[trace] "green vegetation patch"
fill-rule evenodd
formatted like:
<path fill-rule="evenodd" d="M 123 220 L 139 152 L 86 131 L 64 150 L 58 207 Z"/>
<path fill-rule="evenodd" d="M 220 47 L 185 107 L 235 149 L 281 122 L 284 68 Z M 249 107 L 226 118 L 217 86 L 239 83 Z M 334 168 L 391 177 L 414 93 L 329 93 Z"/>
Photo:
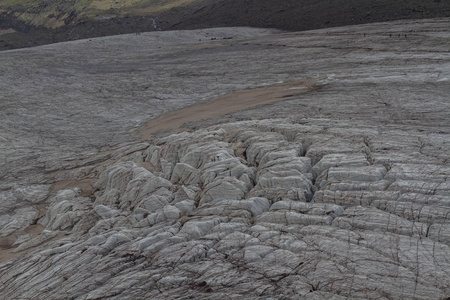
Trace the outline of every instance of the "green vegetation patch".
<path fill-rule="evenodd" d="M 10 12 L 19 19 L 30 25 L 52 28 L 61 26 L 74 19 L 87 18 L 92 18 L 102 14 L 129 15 L 146 15 L 158 13 L 172 8 L 186 5 L 199 0 L 67 0 L 0 0 L 0 11 Z"/>

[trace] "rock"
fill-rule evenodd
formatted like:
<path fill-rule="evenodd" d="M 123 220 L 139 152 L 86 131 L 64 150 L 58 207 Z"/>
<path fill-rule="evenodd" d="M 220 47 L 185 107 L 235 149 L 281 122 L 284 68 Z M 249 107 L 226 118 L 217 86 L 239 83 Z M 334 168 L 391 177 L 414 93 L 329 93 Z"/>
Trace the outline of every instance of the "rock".
<path fill-rule="evenodd" d="M 376 182 L 368 181 L 370 182 L 358 181 L 350 181 L 332 182 L 322 181 L 321 183 L 326 184 L 320 187 L 321 190 L 342 191 L 384 191 L 390 187 L 391 182 L 385 180 L 375 181 Z"/>
<path fill-rule="evenodd" d="M 154 166 L 158 166 L 159 162 L 160 162 L 161 148 L 161 147 L 154 145 L 150 145 L 145 152 L 146 158 L 145 156 L 145 161 L 148 162 L 149 162 Z"/>
<path fill-rule="evenodd" d="M 333 226 L 346 229 L 359 228 L 359 229 L 376 231 L 387 232 L 385 231 L 392 232 L 403 235 L 414 235 L 425 236 L 427 231 L 427 223 L 411 222 L 395 215 L 382 211 L 372 207 L 367 207 L 357 206 L 346 209 L 341 216 L 333 220 Z"/>
<path fill-rule="evenodd" d="M 324 155 L 320 161 L 316 164 L 314 166 L 312 171 L 316 177 L 320 175 L 324 170 L 327 170 L 333 167 L 362 167 L 367 166 L 370 164 L 367 159 L 365 155 L 361 153 L 354 153 L 344 154 L 341 153 L 337 154 L 330 154 Z"/>
<path fill-rule="evenodd" d="M 247 200 L 224 200 L 216 203 L 204 204 L 199 207 L 195 212 L 196 215 L 206 216 L 211 215 L 225 215 L 232 219 L 235 218 L 239 218 L 243 217 L 247 219 L 258 216 L 269 209 L 270 205 L 268 200 L 265 198 L 252 197 Z"/>
<path fill-rule="evenodd" d="M 201 197 L 200 204 L 207 203 L 216 202 L 224 200 L 236 200 L 243 199 L 247 191 L 246 187 L 243 183 L 236 179 L 232 178 L 228 178 L 227 180 L 218 180 L 206 186 L 204 191 Z"/>
<path fill-rule="evenodd" d="M 102 205 L 95 205 L 93 209 L 100 217 L 104 219 L 108 219 L 112 217 L 117 216 L 120 212 L 120 211 L 112 209 L 106 206 Z"/>
<path fill-rule="evenodd" d="M 166 196 L 152 195 L 150 196 L 145 198 L 140 201 L 136 206 L 137 208 L 141 208 L 146 210 L 150 212 L 154 212 L 164 207 L 170 203 L 170 198 Z"/>
<path fill-rule="evenodd" d="M 315 141 L 312 146 L 308 148 L 306 155 L 307 158 L 308 156 L 311 160 L 313 165 L 317 164 L 321 159 L 327 155 L 332 154 L 337 154 L 346 155 L 356 153 L 364 147 L 363 143 L 359 144 L 354 144 L 340 137 L 332 136 L 329 138 L 322 136 L 322 139 L 319 141 Z"/>
<path fill-rule="evenodd" d="M 233 156 L 230 149 L 226 149 L 227 144 L 225 143 L 216 142 L 212 144 L 199 144 L 189 145 L 186 150 L 186 154 L 181 157 L 180 160 L 181 163 L 185 163 L 195 168 L 199 168 L 207 163 L 216 161 L 220 161 L 228 159 L 233 158 Z"/>
<path fill-rule="evenodd" d="M 165 179 L 170 179 L 172 176 L 173 171 L 174 167 L 174 164 L 169 162 L 166 160 L 161 158 L 160 161 L 161 169 Z"/>
<path fill-rule="evenodd" d="M 258 223 L 272 223 L 290 225 L 294 224 L 311 225 L 331 225 L 333 218 L 329 216 L 319 216 L 303 214 L 289 211 L 290 212 L 276 212 L 266 213 L 256 219 Z"/>
<path fill-rule="evenodd" d="M 293 174 L 302 174 L 307 175 L 311 168 L 311 161 L 309 158 L 301 157 L 295 157 L 291 158 L 284 158 L 273 161 L 269 161 L 269 162 L 260 167 L 260 171 L 258 172 L 258 176 L 263 176 L 267 173 L 273 173 L 277 174 L 289 172 L 289 170 Z"/>
<path fill-rule="evenodd" d="M 413 180 L 402 180 L 397 180 L 389 186 L 389 190 L 397 191 L 401 191 L 403 193 L 413 193 L 428 194 L 432 195 L 436 194 L 439 195 L 443 195 L 447 193 L 450 189 L 450 184 L 447 182 L 433 182 Z"/>
<path fill-rule="evenodd" d="M 214 218 L 216 219 L 212 219 L 203 221 L 194 221 L 192 220 L 185 223 L 179 233 L 180 236 L 185 236 L 191 239 L 196 239 L 205 235 L 216 225 L 222 222 L 225 219 L 218 218 Z"/>
<path fill-rule="evenodd" d="M 429 227 L 428 235 L 427 235 L 430 239 L 450 246 L 450 225 L 447 223 L 440 224 L 438 223 L 439 224 L 434 224 Z"/>
<path fill-rule="evenodd" d="M 120 204 L 121 191 L 118 190 L 114 188 L 112 188 L 104 191 L 102 195 L 98 196 L 94 202 L 95 205 L 104 205 L 110 207 L 118 208 Z"/>
<path fill-rule="evenodd" d="M 51 239 L 55 237 L 58 233 L 59 232 L 55 231 L 44 230 L 42 233 L 35 238 L 23 243 L 17 247 L 14 251 L 15 252 L 19 252 L 42 244 Z"/>
<path fill-rule="evenodd" d="M 432 182 L 444 182 L 450 175 L 450 168 L 445 167 L 436 165 L 426 164 L 415 164 L 405 163 L 401 164 L 397 163 L 392 165 L 389 171 L 384 178 L 394 181 L 398 179 L 407 180 L 434 181 Z"/>
<path fill-rule="evenodd" d="M 334 218 L 340 216 L 344 210 L 344 208 L 340 206 L 331 204 L 307 203 L 289 200 L 283 200 L 273 204 L 270 208 L 271 211 L 293 211 L 298 212 L 303 214 L 318 215 L 324 215 L 331 216 Z"/>
<path fill-rule="evenodd" d="M 18 185 L 20 186 L 15 186 L 5 191 L 0 191 L 0 215 L 8 212 L 13 209 L 19 205 L 30 205 L 43 203 L 49 195 L 50 185 L 34 185 L 22 186 Z"/>
<path fill-rule="evenodd" d="M 128 145 L 125 145 L 116 150 L 111 153 L 111 158 L 115 159 L 119 159 L 129 155 L 148 148 L 150 144 L 146 143 L 132 143 Z M 139 156 L 142 157 L 142 155 Z"/>
<path fill-rule="evenodd" d="M 181 212 L 187 215 L 191 214 L 194 210 L 195 208 L 194 201 L 192 200 L 186 200 L 178 202 L 175 205 Z"/>
<path fill-rule="evenodd" d="M 94 187 L 105 188 L 109 190 L 114 188 L 120 192 L 123 192 L 131 179 L 133 175 L 133 168 L 134 164 L 127 162 L 122 162 L 111 166 L 106 170 L 100 174 L 100 178 L 94 185 Z"/>
<path fill-rule="evenodd" d="M 250 235 L 243 233 L 239 232 L 235 232 L 225 236 L 225 237 L 221 239 L 221 241 L 214 246 L 215 250 L 222 253 L 228 253 L 228 255 L 232 255 L 232 253 L 237 251 L 241 248 L 245 247 L 246 244 L 254 238 Z"/>
<path fill-rule="evenodd" d="M 62 245 L 64 246 L 55 247 L 55 248 L 44 251 L 41 252 L 41 255 L 48 256 L 56 254 L 58 254 L 66 252 L 70 249 L 75 245 L 77 245 L 74 243 L 70 243 L 66 244 Z"/>
<path fill-rule="evenodd" d="M 141 250 L 145 249 L 159 241 L 164 240 L 168 238 L 173 236 L 173 234 L 166 232 L 165 233 L 161 233 L 150 237 L 145 238 L 139 241 L 138 246 L 137 244 L 137 249 Z"/>
<path fill-rule="evenodd" d="M 450 214 L 450 208 L 446 207 L 438 206 L 429 206 L 407 202 L 403 202 L 383 200 L 376 200 L 371 203 L 371 205 L 379 209 L 393 213 L 399 216 L 409 220 L 414 221 L 425 223 L 442 222 L 446 222 L 449 218 Z"/>
<path fill-rule="evenodd" d="M 265 270 L 265 276 L 272 278 L 276 280 L 280 276 L 286 276 L 284 275 L 295 273 L 295 269 L 301 266 L 303 262 L 299 257 L 291 252 L 286 250 L 278 249 L 268 254 L 262 259 L 260 263 L 266 265 L 270 267 Z"/>
<path fill-rule="evenodd" d="M 209 163 L 204 166 L 202 170 L 201 179 L 203 183 L 207 185 L 217 179 L 230 176 L 238 179 L 245 175 L 247 175 L 250 179 L 255 177 L 255 168 L 249 168 L 242 163 L 242 161 L 237 158 L 231 158 L 233 159 L 228 159 Z"/>
<path fill-rule="evenodd" d="M 170 189 L 173 185 L 169 181 L 162 178 L 154 175 L 150 172 L 143 168 L 135 168 L 133 178 L 127 185 L 126 189 L 120 199 L 121 205 L 120 203 L 120 208 L 133 207 L 133 203 L 136 203 L 149 196 L 153 193 L 162 188 Z"/>
<path fill-rule="evenodd" d="M 184 184 L 196 184 L 200 182 L 200 172 L 194 168 L 187 164 L 181 163 L 177 163 L 172 170 L 170 178 L 172 183 L 177 184 L 175 183 Z"/>
<path fill-rule="evenodd" d="M 326 174 L 321 174 L 317 180 L 317 186 L 323 187 L 328 184 L 339 183 L 337 182 L 356 181 L 373 182 L 382 180 L 386 173 L 386 169 L 382 166 L 367 166 L 365 167 L 339 167 L 337 168 L 333 167 L 329 168 Z M 327 178 L 325 180 L 321 180 L 320 181 L 321 177 Z"/>
<path fill-rule="evenodd" d="M 362 190 L 358 191 L 336 190 L 322 190 L 316 192 L 313 198 L 312 202 L 317 203 L 333 203 L 347 208 L 348 207 L 360 205 L 361 206 L 366 206 L 371 205 L 372 201 L 380 199 L 384 199 L 388 200 L 397 201 L 401 193 L 389 191 L 370 191 Z"/>
<path fill-rule="evenodd" d="M 267 174 L 267 175 L 259 179 L 255 187 L 251 191 L 249 195 L 259 197 L 264 196 L 273 201 L 283 198 L 288 198 L 303 201 L 308 201 L 312 194 L 312 186 L 311 182 L 307 177 L 303 175 L 297 176 L 271 176 L 271 174 Z"/>
<path fill-rule="evenodd" d="M 70 230 L 92 207 L 92 202 L 90 198 L 78 196 L 79 191 L 76 189 L 72 189 L 68 190 L 64 190 L 60 191 L 53 197 L 49 199 L 50 204 L 47 211 L 43 217 L 37 223 L 42 225 L 47 229 L 52 231 L 59 230 Z"/>
<path fill-rule="evenodd" d="M 1 236 L 5 237 L 19 230 L 25 229 L 26 227 L 30 225 L 35 221 L 38 216 L 38 211 L 33 207 L 23 207 L 14 210 L 12 214 L 2 214 L 0 217 L 0 232 Z"/>
<path fill-rule="evenodd" d="M 178 208 L 174 206 L 169 205 L 164 207 L 162 212 L 167 219 L 178 219 L 180 216 L 181 211 Z"/>
<path fill-rule="evenodd" d="M 253 246 L 245 247 L 243 260 L 247 263 L 253 263 L 259 261 L 260 261 L 268 254 L 274 251 L 276 248 L 271 247 L 262 245 L 255 245 Z"/>
<path fill-rule="evenodd" d="M 187 186 L 182 185 L 174 194 L 174 202 L 176 203 L 189 199 L 194 201 L 197 196 L 197 192 L 201 190 L 198 187 L 194 186 L 190 186 L 190 188 L 185 187 Z"/>
<path fill-rule="evenodd" d="M 100 245 L 100 251 L 98 251 L 98 254 L 105 255 L 121 244 L 131 241 L 130 237 L 125 234 L 121 233 L 114 233 L 108 237 L 104 243 Z"/>
<path fill-rule="evenodd" d="M 262 158 L 266 155 L 271 152 L 279 149 L 284 148 L 288 145 L 280 135 L 272 134 L 275 136 L 265 136 L 264 139 L 260 138 L 257 142 L 253 142 L 248 146 L 246 151 L 249 164 L 254 165 L 259 165 Z M 277 140 L 278 138 L 279 142 L 273 142 Z M 266 160 L 262 161 L 265 162 Z"/>

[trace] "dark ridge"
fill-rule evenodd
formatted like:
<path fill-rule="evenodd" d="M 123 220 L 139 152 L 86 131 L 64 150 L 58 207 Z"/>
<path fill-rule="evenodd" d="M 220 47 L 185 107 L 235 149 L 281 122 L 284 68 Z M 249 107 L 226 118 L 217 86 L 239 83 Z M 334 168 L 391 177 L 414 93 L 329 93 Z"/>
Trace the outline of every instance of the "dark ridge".
<path fill-rule="evenodd" d="M 247 26 L 269 28 L 274 28 L 292 31 L 297 31 L 358 24 L 406 19 L 416 19 L 442 17 L 450 17 L 450 1 L 444 0 L 339 0 L 282 0 L 278 1 L 262 0 L 224 0 L 214 1 L 207 0 L 198 2 L 186 7 L 173 9 L 160 16 L 161 20 L 170 20 L 166 27 L 173 29 L 194 29 L 207 27 L 230 26 Z"/>

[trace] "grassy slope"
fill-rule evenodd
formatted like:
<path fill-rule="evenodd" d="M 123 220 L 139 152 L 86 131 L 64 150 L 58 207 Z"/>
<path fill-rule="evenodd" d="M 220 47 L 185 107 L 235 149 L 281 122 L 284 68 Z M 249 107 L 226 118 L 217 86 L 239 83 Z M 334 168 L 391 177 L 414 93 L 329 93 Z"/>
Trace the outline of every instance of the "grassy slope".
<path fill-rule="evenodd" d="M 188 5 L 197 0 L 94 0 L 39 0 L 35 1 L 27 0 L 0 0 L 0 11 L 10 13 L 19 20 L 34 26 L 41 26 L 49 28 L 54 28 L 69 24 L 80 19 L 89 19 L 102 14 L 127 15 L 144 15 L 158 13 L 176 7 Z"/>
<path fill-rule="evenodd" d="M 3 29 L 4 34 L 0 36 L 0 49 L 8 49 L 97 36 L 154 30 L 153 18 L 157 18 L 158 28 L 163 30 L 178 29 L 188 29 L 227 26 L 241 26 L 270 27 L 288 30 L 302 30 L 400 19 L 446 17 L 450 17 L 450 0 L 280 0 L 276 1 L 270 0 L 0 0 L 0 30 Z M 10 33 L 11 28 L 17 32 Z"/>

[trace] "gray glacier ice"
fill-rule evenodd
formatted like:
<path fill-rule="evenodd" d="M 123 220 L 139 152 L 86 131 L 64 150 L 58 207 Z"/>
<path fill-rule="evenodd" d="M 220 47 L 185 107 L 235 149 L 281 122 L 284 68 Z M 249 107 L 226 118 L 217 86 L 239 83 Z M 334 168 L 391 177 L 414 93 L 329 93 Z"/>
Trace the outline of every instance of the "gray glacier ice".
<path fill-rule="evenodd" d="M 450 299 L 450 19 L 398 21 L 291 33 L 265 29 L 223 28 L 192 31 L 157 32 L 99 38 L 0 52 L 0 299 L 435 299 Z"/>

